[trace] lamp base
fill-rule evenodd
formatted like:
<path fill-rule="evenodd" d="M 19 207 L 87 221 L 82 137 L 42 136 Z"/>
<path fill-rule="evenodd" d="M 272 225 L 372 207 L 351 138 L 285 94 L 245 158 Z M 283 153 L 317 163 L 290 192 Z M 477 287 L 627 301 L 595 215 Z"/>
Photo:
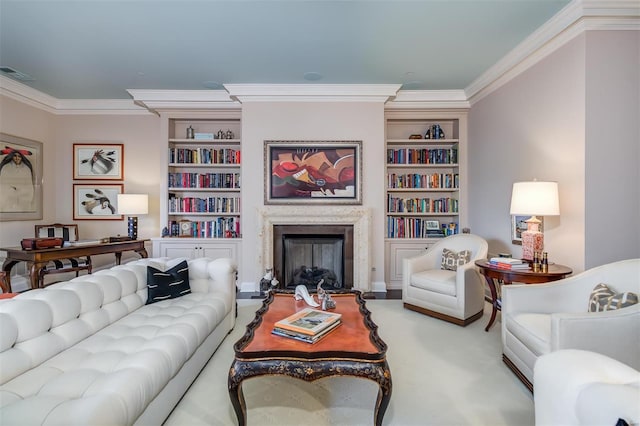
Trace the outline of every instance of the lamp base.
<path fill-rule="evenodd" d="M 128 236 L 133 240 L 137 240 L 138 222 L 138 218 L 133 216 L 129 216 L 131 217 L 128 217 Z"/>
<path fill-rule="evenodd" d="M 543 233 L 538 229 L 541 221 L 534 216 L 526 221 L 528 229 L 522 232 L 522 246 L 523 250 L 522 259 L 529 261 L 533 261 L 534 257 L 534 253 L 543 251 L 544 241 Z"/>

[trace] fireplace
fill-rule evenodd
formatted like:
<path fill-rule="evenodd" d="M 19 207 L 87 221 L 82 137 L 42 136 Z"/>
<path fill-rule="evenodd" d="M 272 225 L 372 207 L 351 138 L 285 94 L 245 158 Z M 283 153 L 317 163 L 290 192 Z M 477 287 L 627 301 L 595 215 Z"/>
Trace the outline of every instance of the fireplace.
<path fill-rule="evenodd" d="M 280 284 L 280 288 L 294 288 L 298 285 L 304 285 L 313 290 L 322 279 L 324 289 L 345 289 L 353 287 L 353 225 L 275 225 L 273 232 L 274 273 Z"/>
<path fill-rule="evenodd" d="M 328 226 L 349 226 L 352 233 L 350 239 L 353 249 L 347 249 L 345 244 L 345 250 L 351 250 L 350 255 L 345 256 L 346 260 L 343 266 L 346 274 L 350 273 L 352 278 L 346 277 L 344 282 L 356 289 L 365 292 L 371 291 L 370 271 L 371 267 L 370 250 L 370 210 L 361 206 L 295 206 L 265 206 L 259 210 L 259 234 L 261 250 L 257 261 L 261 272 L 272 268 L 276 269 L 281 268 L 281 263 L 276 263 L 276 249 L 278 245 L 273 242 L 282 238 L 274 235 L 276 228 L 283 225 L 288 226 L 298 225 L 303 226 L 320 226 L 319 230 L 314 230 L 313 234 L 325 235 Z"/>

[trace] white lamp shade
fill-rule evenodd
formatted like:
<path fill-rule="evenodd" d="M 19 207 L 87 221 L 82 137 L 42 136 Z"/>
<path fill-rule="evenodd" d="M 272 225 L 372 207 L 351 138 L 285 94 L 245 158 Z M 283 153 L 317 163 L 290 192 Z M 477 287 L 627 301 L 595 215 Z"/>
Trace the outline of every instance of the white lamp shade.
<path fill-rule="evenodd" d="M 131 215 L 138 214 L 148 214 L 148 194 L 117 194 L 117 209 L 119 214 L 127 214 Z"/>
<path fill-rule="evenodd" d="M 559 205 L 558 186 L 557 182 L 550 182 L 533 181 L 529 182 L 517 182 L 513 184 L 510 212 L 511 215 L 553 216 L 560 214 L 559 209 Z"/>

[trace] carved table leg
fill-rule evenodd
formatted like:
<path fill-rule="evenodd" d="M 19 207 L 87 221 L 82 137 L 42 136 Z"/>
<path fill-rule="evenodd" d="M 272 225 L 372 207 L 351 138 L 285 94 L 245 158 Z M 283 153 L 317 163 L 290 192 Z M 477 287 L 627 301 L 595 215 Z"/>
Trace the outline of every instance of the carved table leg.
<path fill-rule="evenodd" d="M 12 267 L 18 263 L 18 261 L 10 260 L 6 259 L 3 263 L 2 269 L 5 273 L 6 283 L 8 288 L 6 292 L 8 293 L 12 291 L 11 283 L 10 278 L 10 274 Z"/>
<path fill-rule="evenodd" d="M 238 361 L 234 361 L 229 371 L 228 384 L 228 390 L 231 402 L 238 420 L 238 426 L 246 426 L 246 407 L 242 387 L 242 382 L 246 377 L 241 372 L 243 369 Z"/>
<path fill-rule="evenodd" d="M 492 305 L 492 311 L 490 319 L 485 329 L 485 332 L 488 332 L 495 320 L 498 308 L 498 301 L 497 290 L 493 278 L 486 276 L 485 277 L 491 293 Z"/>

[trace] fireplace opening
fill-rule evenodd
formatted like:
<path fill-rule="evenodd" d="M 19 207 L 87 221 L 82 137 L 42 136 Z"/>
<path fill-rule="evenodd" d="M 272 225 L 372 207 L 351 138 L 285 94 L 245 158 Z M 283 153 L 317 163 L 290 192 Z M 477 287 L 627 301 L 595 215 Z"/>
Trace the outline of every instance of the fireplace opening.
<path fill-rule="evenodd" d="M 299 285 L 304 285 L 311 290 L 315 290 L 322 279 L 322 287 L 327 290 L 353 288 L 353 227 L 348 225 L 277 225 L 274 228 L 274 262 L 275 276 L 280 282 L 280 288 L 292 289 Z"/>

